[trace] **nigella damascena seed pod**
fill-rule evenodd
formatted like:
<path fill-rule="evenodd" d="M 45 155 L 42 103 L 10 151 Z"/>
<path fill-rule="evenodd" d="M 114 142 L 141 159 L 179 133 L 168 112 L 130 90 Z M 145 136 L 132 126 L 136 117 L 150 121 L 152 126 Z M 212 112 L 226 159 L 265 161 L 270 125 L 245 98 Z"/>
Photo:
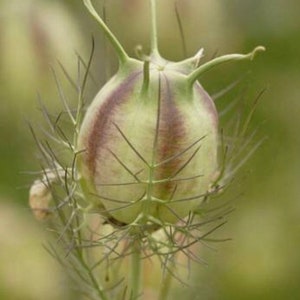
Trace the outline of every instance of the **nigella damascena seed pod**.
<path fill-rule="evenodd" d="M 255 52 L 263 48 L 257 47 L 254 52 L 244 55 L 233 54 L 217 58 L 199 67 L 199 61 L 202 55 L 200 50 L 195 57 L 175 63 L 162 59 L 157 51 L 155 25 L 152 40 L 152 51 L 150 57 L 144 57 L 144 61 L 129 58 L 122 47 L 96 13 L 89 0 L 84 0 L 85 4 L 101 25 L 119 55 L 120 67 L 118 72 L 98 93 L 86 113 L 79 135 L 78 150 L 82 152 L 78 160 L 78 165 L 82 186 L 87 198 L 96 206 L 101 207 L 102 211 L 117 223 L 136 223 L 145 224 L 150 221 L 161 223 L 174 223 L 185 217 L 199 205 L 206 195 L 213 180 L 214 175 L 218 170 L 218 116 L 213 102 L 197 80 L 201 73 L 222 62 L 234 59 L 252 58 Z M 151 1 L 153 10 L 155 2 Z"/>
<path fill-rule="evenodd" d="M 215 107 L 209 96 L 198 83 L 191 86 L 184 74 L 176 70 L 172 70 L 172 64 L 163 67 L 150 62 L 150 71 L 149 86 L 143 91 L 143 68 L 142 63 L 136 64 L 116 76 L 104 86 L 94 100 L 85 117 L 80 134 L 79 149 L 85 149 L 80 162 L 81 175 L 91 184 L 96 195 L 95 201 L 100 201 L 115 219 L 125 223 L 132 222 L 142 211 L 164 221 L 173 222 L 187 215 L 189 211 L 197 206 L 208 189 L 213 174 L 217 169 L 218 119 Z"/>

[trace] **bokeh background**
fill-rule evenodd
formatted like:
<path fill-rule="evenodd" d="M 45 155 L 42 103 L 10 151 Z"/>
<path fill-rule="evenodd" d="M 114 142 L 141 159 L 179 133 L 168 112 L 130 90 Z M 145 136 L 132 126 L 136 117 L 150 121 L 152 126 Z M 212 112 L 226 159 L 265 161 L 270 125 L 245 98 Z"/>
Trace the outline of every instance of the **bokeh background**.
<path fill-rule="evenodd" d="M 229 222 L 219 232 L 215 233 L 215 237 L 231 237 L 232 241 L 213 245 L 215 250 L 203 248 L 203 257 L 209 264 L 196 266 L 196 275 L 189 280 L 192 287 L 176 286 L 177 299 L 202 299 L 223 300 L 256 299 L 289 300 L 300 299 L 300 139 L 300 17 L 300 4 L 298 0 L 209 0 L 160 0 L 158 5 L 159 33 L 159 44 L 162 55 L 171 60 L 179 60 L 185 57 L 174 8 L 175 1 L 181 17 L 188 56 L 194 54 L 200 47 L 204 47 L 207 59 L 215 55 L 238 52 L 245 53 L 257 45 L 264 45 L 268 50 L 253 62 L 234 63 L 217 68 L 201 78 L 203 85 L 212 94 L 221 90 L 234 81 L 243 78 L 242 82 L 235 90 L 219 100 L 224 106 L 241 95 L 246 106 L 251 104 L 261 91 L 265 91 L 248 130 L 259 128 L 258 140 L 267 137 L 262 145 L 236 176 L 231 196 L 236 210 L 228 217 Z M 28 120 L 37 128 L 43 123 L 37 98 L 39 93 L 52 114 L 61 110 L 50 66 L 57 68 L 57 60 L 63 63 L 70 74 L 76 75 L 76 52 L 87 58 L 91 45 L 91 36 L 95 36 L 96 52 L 93 69 L 98 86 L 90 90 L 92 96 L 116 68 L 116 59 L 94 21 L 86 12 L 80 0 L 0 0 L 0 237 L 0 298 L 9 300 L 62 299 L 78 299 L 69 289 L 65 275 L 43 248 L 42 244 L 46 239 L 44 226 L 34 220 L 27 206 L 28 190 L 35 176 L 29 172 L 38 170 L 39 164 L 36 158 L 36 149 L 28 125 Z M 107 22 L 129 53 L 134 54 L 135 45 L 140 44 L 147 50 L 149 43 L 149 15 L 148 0 L 106 0 L 105 9 Z M 95 0 L 96 6 L 102 11 L 104 0 Z"/>

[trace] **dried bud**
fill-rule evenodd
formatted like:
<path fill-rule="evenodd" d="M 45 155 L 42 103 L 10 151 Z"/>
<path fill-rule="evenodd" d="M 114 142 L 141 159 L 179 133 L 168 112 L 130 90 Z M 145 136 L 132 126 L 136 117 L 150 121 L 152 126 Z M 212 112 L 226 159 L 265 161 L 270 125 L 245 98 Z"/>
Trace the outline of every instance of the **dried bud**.
<path fill-rule="evenodd" d="M 41 180 L 36 180 L 32 185 L 29 192 L 29 205 L 33 213 L 37 220 L 45 220 L 51 213 L 49 207 L 52 197 L 51 193 L 48 186 Z"/>
<path fill-rule="evenodd" d="M 131 223 L 144 224 L 151 222 L 159 224 L 176 222 L 185 217 L 199 205 L 209 191 L 214 175 L 218 170 L 218 116 L 213 102 L 197 80 L 200 74 L 222 62 L 235 59 L 251 58 L 255 52 L 245 55 L 234 54 L 217 58 L 199 67 L 198 63 L 202 55 L 202 50 L 195 56 L 182 62 L 170 62 L 161 58 L 156 47 L 156 32 L 153 33 L 152 52 L 149 57 L 143 55 L 143 62 L 129 58 L 115 38 L 95 12 L 89 0 L 84 2 L 106 32 L 119 54 L 120 68 L 116 75 L 99 91 L 86 114 L 79 134 L 78 150 L 83 152 L 79 159 L 78 164 L 83 189 L 87 192 L 87 197 L 92 203 L 105 209 L 105 213 L 119 222 L 127 224 Z"/>
<path fill-rule="evenodd" d="M 33 213 L 37 220 L 44 220 L 48 218 L 52 214 L 52 210 L 50 206 L 52 200 L 51 185 L 58 180 L 58 177 L 64 177 L 64 170 L 57 171 L 59 170 L 54 171 L 47 169 L 44 173 L 42 179 L 35 180 L 30 189 L 29 194 L 29 205 Z"/>

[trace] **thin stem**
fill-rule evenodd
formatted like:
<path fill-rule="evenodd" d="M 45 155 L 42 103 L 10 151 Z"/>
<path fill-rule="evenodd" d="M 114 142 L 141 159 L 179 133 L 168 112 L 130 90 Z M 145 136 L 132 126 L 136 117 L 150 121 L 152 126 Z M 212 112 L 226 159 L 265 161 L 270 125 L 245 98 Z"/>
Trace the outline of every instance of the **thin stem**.
<path fill-rule="evenodd" d="M 73 142 L 74 146 L 77 147 L 77 141 L 80 128 L 83 116 L 84 100 L 84 94 L 87 83 L 92 61 L 94 55 L 95 47 L 94 39 L 92 37 L 92 47 L 90 55 L 82 83 L 78 82 L 78 101 L 76 114 L 75 125 L 75 129 L 74 133 Z M 78 81 L 80 81 L 80 66 L 81 60 L 80 62 L 80 58 L 78 55 Z"/>
<path fill-rule="evenodd" d="M 157 37 L 157 21 L 156 4 L 156 0 L 150 0 L 151 8 L 151 54 L 155 56 L 159 56 Z"/>
<path fill-rule="evenodd" d="M 79 259 L 82 266 L 86 271 L 96 292 L 100 299 L 103 300 L 108 300 L 108 299 L 103 289 L 99 284 L 93 273 L 93 272 L 89 267 L 83 258 L 84 257 L 80 257 Z"/>
<path fill-rule="evenodd" d="M 142 263 L 141 252 L 141 248 L 140 244 L 138 240 L 134 240 L 132 243 L 132 248 L 131 261 L 132 265 L 131 266 L 131 295 L 130 299 L 133 300 L 137 300 L 140 295 L 141 291 Z"/>
<path fill-rule="evenodd" d="M 73 116 L 69 106 L 67 102 L 66 97 L 63 90 L 58 78 L 57 77 L 56 73 L 54 69 L 52 69 L 52 71 L 55 81 L 59 95 L 60 98 L 62 103 L 63 104 L 66 111 L 72 123 L 75 124 L 75 120 Z"/>
<path fill-rule="evenodd" d="M 261 46 L 258 46 L 251 52 L 247 54 L 231 54 L 218 57 L 202 65 L 194 71 L 188 76 L 188 80 L 192 85 L 199 77 L 199 76 L 208 71 L 214 67 L 226 62 L 233 61 L 244 60 L 248 59 L 252 60 L 258 52 L 265 51 L 265 47 Z"/>
<path fill-rule="evenodd" d="M 182 42 L 183 52 L 184 57 L 188 56 L 187 55 L 187 50 L 185 37 L 183 27 L 180 16 L 177 5 L 176 1 L 175 4 L 175 12 L 178 25 L 180 36 Z"/>
<path fill-rule="evenodd" d="M 165 275 L 161 283 L 161 288 L 160 288 L 158 300 L 166 300 L 170 291 L 171 286 L 173 277 L 171 271 L 173 271 L 174 267 L 174 262 L 172 262 L 171 269 L 169 269 L 167 270 Z"/>
<path fill-rule="evenodd" d="M 129 56 L 128 55 L 118 40 L 105 23 L 96 11 L 92 4 L 91 0 L 83 0 L 84 5 L 85 5 L 90 13 L 96 20 L 100 25 L 101 28 L 115 50 L 119 59 L 119 61 L 121 65 L 125 63 L 129 60 Z"/>
<path fill-rule="evenodd" d="M 264 88 L 258 95 L 255 99 L 251 110 L 246 119 L 243 125 L 241 132 L 241 136 L 244 137 L 249 126 L 249 124 L 252 119 L 254 112 L 255 112 L 258 105 L 259 101 L 266 90 Z"/>
<path fill-rule="evenodd" d="M 111 63 L 111 52 L 109 48 L 109 44 L 108 44 L 106 39 L 105 36 L 103 41 L 104 47 L 104 49 L 106 60 L 108 63 L 105 64 L 105 81 L 107 81 L 111 78 L 112 72 Z M 102 10 L 103 20 L 105 24 L 107 23 L 106 8 L 106 2 L 105 0 L 103 6 Z"/>

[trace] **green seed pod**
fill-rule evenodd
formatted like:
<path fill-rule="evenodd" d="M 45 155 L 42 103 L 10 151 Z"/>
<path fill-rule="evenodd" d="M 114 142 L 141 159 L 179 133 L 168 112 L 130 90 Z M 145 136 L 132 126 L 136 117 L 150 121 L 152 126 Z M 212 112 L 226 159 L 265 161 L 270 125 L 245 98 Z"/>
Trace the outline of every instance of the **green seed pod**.
<path fill-rule="evenodd" d="M 140 61 L 129 57 L 95 11 L 89 0 L 83 0 L 86 6 L 98 21 L 119 54 L 120 68 L 116 75 L 101 89 L 88 109 L 82 124 L 78 140 L 78 150 L 83 152 L 77 161 L 83 189 L 91 202 L 102 209 L 115 222 L 125 224 L 133 223 L 144 224 L 151 222 L 158 224 L 174 223 L 184 218 L 200 204 L 208 192 L 218 168 L 218 117 L 214 103 L 197 80 L 200 74 L 221 62 L 236 59 L 252 58 L 255 52 L 263 48 L 258 46 L 252 53 L 245 55 L 234 54 L 217 58 L 199 67 L 199 61 L 202 55 L 202 50 L 195 56 L 182 62 L 170 62 L 161 58 L 157 50 L 155 17 L 152 28 L 152 54 Z M 153 16 L 155 16 L 155 2 L 151 0 Z"/>

